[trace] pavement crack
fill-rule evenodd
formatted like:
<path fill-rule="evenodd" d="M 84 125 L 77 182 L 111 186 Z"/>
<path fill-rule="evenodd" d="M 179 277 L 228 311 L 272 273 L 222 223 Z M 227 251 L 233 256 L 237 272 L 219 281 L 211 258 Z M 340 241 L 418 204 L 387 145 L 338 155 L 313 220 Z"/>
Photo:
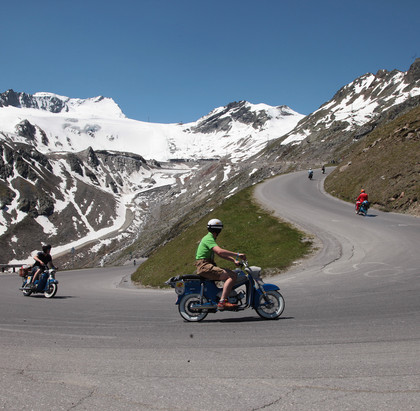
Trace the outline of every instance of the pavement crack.
<path fill-rule="evenodd" d="M 80 398 L 77 402 L 72 404 L 72 406 L 67 409 L 70 410 L 71 410 L 77 407 L 87 400 L 87 399 L 91 398 L 94 394 L 96 390 L 94 389 L 92 389 L 84 396 Z"/>

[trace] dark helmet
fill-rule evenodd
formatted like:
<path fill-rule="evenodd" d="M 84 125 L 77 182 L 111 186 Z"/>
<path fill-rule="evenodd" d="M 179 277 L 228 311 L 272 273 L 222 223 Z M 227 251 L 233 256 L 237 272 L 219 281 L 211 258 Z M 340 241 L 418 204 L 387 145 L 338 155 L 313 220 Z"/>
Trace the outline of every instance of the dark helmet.
<path fill-rule="evenodd" d="M 208 223 L 207 225 L 208 231 L 212 232 L 216 232 L 220 233 L 220 232 L 223 228 L 223 223 L 218 219 L 211 219 Z"/>
<path fill-rule="evenodd" d="M 45 253 L 50 251 L 52 247 L 51 245 L 47 244 L 48 245 L 43 245 L 42 248 L 43 252 Z"/>

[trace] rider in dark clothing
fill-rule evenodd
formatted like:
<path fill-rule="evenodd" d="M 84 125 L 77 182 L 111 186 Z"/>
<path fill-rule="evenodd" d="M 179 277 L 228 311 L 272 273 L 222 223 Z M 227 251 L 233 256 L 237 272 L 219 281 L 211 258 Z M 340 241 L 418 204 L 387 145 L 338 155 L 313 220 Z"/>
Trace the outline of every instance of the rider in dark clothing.
<path fill-rule="evenodd" d="M 35 263 L 33 265 L 32 272 L 36 271 L 32 278 L 31 282 L 27 283 L 26 287 L 31 288 L 33 283 L 34 284 L 40 273 L 44 271 L 49 265 L 53 268 L 52 258 L 50 254 L 51 249 L 51 245 L 46 245 L 42 247 L 42 251 L 38 252 L 33 258 L 35 259 Z"/>

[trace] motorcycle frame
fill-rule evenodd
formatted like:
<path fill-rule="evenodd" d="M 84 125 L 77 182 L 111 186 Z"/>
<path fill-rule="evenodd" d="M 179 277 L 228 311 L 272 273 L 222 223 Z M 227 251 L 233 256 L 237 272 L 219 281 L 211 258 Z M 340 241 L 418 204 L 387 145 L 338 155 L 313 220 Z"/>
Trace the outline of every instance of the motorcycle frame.
<path fill-rule="evenodd" d="M 50 283 L 51 284 L 56 284 L 60 283 L 55 279 L 55 271 L 54 269 L 50 269 L 41 273 L 40 276 L 34 283 L 37 287 L 35 290 L 31 290 L 33 294 L 34 293 L 42 293 L 46 291 L 48 291 Z M 39 285 L 43 278 L 43 276 L 48 276 L 42 289 L 39 289 Z M 26 285 L 28 276 L 26 276 L 22 284 L 22 288 Z M 32 275 L 34 274 L 29 274 Z"/>

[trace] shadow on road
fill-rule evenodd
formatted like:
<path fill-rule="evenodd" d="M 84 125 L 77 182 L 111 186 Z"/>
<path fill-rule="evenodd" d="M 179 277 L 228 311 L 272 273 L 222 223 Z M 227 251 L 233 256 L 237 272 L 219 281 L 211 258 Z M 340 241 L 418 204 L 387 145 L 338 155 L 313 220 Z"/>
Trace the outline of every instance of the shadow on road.
<path fill-rule="evenodd" d="M 50 300 L 52 301 L 53 300 L 67 299 L 76 298 L 81 298 L 78 296 L 63 296 L 59 295 L 61 296 L 55 296 L 49 299 Z M 34 294 L 27 297 L 33 298 L 36 298 L 47 299 L 43 294 L 39 293 L 40 294 Z"/>
<path fill-rule="evenodd" d="M 281 317 L 277 319 L 273 320 L 260 318 L 261 317 L 237 317 L 233 318 L 220 319 L 208 320 L 203 320 L 202 323 L 236 323 L 251 322 L 272 321 L 291 320 L 295 318 L 293 317 Z"/>

